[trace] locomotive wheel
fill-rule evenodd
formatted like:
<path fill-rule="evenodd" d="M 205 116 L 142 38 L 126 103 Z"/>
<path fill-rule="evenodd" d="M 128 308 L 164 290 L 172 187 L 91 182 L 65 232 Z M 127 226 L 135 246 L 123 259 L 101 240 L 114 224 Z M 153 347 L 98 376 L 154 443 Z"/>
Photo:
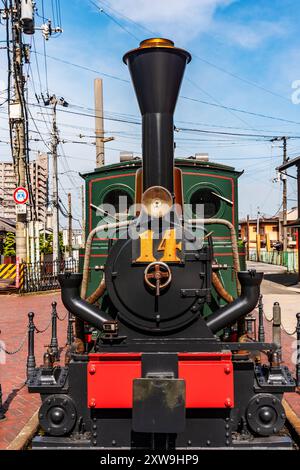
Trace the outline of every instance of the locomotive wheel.
<path fill-rule="evenodd" d="M 66 395 L 51 395 L 46 398 L 41 407 L 39 413 L 39 421 L 41 426 L 47 434 L 54 436 L 63 436 L 70 432 L 74 427 L 76 420 L 76 408 L 71 398 Z"/>
<path fill-rule="evenodd" d="M 246 413 L 247 422 L 250 429 L 256 434 L 263 436 L 269 436 L 280 431 L 284 425 L 285 421 L 285 412 L 280 400 L 272 394 L 258 394 L 252 398 L 249 402 Z"/>

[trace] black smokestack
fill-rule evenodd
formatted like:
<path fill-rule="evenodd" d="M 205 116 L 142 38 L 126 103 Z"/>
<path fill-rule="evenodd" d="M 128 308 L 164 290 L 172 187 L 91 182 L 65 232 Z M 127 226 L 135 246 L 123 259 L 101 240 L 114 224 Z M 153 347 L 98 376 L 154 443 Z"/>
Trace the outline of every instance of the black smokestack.
<path fill-rule="evenodd" d="M 152 186 L 163 186 L 173 194 L 173 169 L 174 161 L 173 116 L 178 95 L 186 64 L 192 59 L 187 51 L 175 48 L 173 42 L 165 39 L 156 38 L 142 41 L 139 48 L 131 51 L 124 55 L 123 61 L 128 65 L 142 116 L 143 156 L 143 191 Z"/>

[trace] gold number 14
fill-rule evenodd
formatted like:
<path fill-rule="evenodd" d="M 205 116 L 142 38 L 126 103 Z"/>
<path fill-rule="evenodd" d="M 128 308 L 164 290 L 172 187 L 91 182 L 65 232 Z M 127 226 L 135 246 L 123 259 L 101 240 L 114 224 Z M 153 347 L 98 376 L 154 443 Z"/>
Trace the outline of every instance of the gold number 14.
<path fill-rule="evenodd" d="M 182 251 L 182 242 L 177 243 L 176 238 L 176 233 L 175 229 L 169 229 L 164 232 L 163 237 L 159 245 L 158 250 L 163 252 L 163 256 L 158 261 L 171 262 L 180 262 L 180 259 L 177 255 L 177 250 Z M 147 230 L 139 235 L 140 241 L 140 255 L 136 261 L 139 262 L 150 262 L 157 261 L 153 254 L 153 236 L 154 232 L 151 230 Z"/>

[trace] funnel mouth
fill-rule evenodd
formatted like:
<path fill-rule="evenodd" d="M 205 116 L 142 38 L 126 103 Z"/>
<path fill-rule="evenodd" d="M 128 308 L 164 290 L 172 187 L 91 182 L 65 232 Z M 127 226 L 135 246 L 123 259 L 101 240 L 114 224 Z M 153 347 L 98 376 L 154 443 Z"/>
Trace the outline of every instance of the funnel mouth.
<path fill-rule="evenodd" d="M 141 53 L 145 52 L 146 50 L 161 49 L 168 49 L 169 51 L 173 51 L 178 54 L 183 54 L 186 59 L 186 63 L 189 63 L 191 60 L 191 54 L 185 50 L 180 48 L 175 47 L 174 42 L 171 40 L 164 38 L 149 38 L 140 42 L 139 47 L 129 51 L 123 56 L 123 62 L 127 65 L 127 60 L 130 55 Z"/>

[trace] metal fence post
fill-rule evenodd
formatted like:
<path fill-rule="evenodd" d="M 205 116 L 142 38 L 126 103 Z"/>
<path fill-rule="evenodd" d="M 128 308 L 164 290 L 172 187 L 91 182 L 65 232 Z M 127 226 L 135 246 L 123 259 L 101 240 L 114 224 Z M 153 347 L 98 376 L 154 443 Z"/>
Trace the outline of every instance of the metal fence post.
<path fill-rule="evenodd" d="M 28 327 L 28 346 L 27 367 L 27 380 L 28 380 L 33 372 L 34 372 L 36 365 L 35 357 L 34 352 L 34 339 L 35 327 L 33 319 L 34 318 L 34 314 L 35 313 L 32 312 L 28 313 L 29 322 Z"/>
<path fill-rule="evenodd" d="M 59 352 L 57 336 L 57 311 L 56 306 L 57 308 L 57 302 L 53 301 L 55 302 L 52 302 L 52 314 L 51 312 L 52 318 L 52 329 L 50 346 L 53 356 L 55 360 L 59 360 Z"/>
<path fill-rule="evenodd" d="M 259 297 L 258 310 L 258 315 L 259 319 L 258 328 L 258 341 L 260 342 L 264 342 L 265 340 L 264 321 L 264 316 L 263 301 L 263 297 L 261 293 Z"/>
<path fill-rule="evenodd" d="M 297 348 L 296 352 L 297 356 L 296 361 L 296 383 L 297 387 L 300 387 L 300 313 L 296 313 L 297 321 L 296 331 L 297 335 Z"/>
<path fill-rule="evenodd" d="M 278 357 L 281 362 L 282 358 L 281 337 L 281 308 L 279 302 L 274 302 L 273 307 L 273 327 L 272 331 L 273 335 L 273 342 L 278 345 L 279 349 L 278 350 Z"/>

